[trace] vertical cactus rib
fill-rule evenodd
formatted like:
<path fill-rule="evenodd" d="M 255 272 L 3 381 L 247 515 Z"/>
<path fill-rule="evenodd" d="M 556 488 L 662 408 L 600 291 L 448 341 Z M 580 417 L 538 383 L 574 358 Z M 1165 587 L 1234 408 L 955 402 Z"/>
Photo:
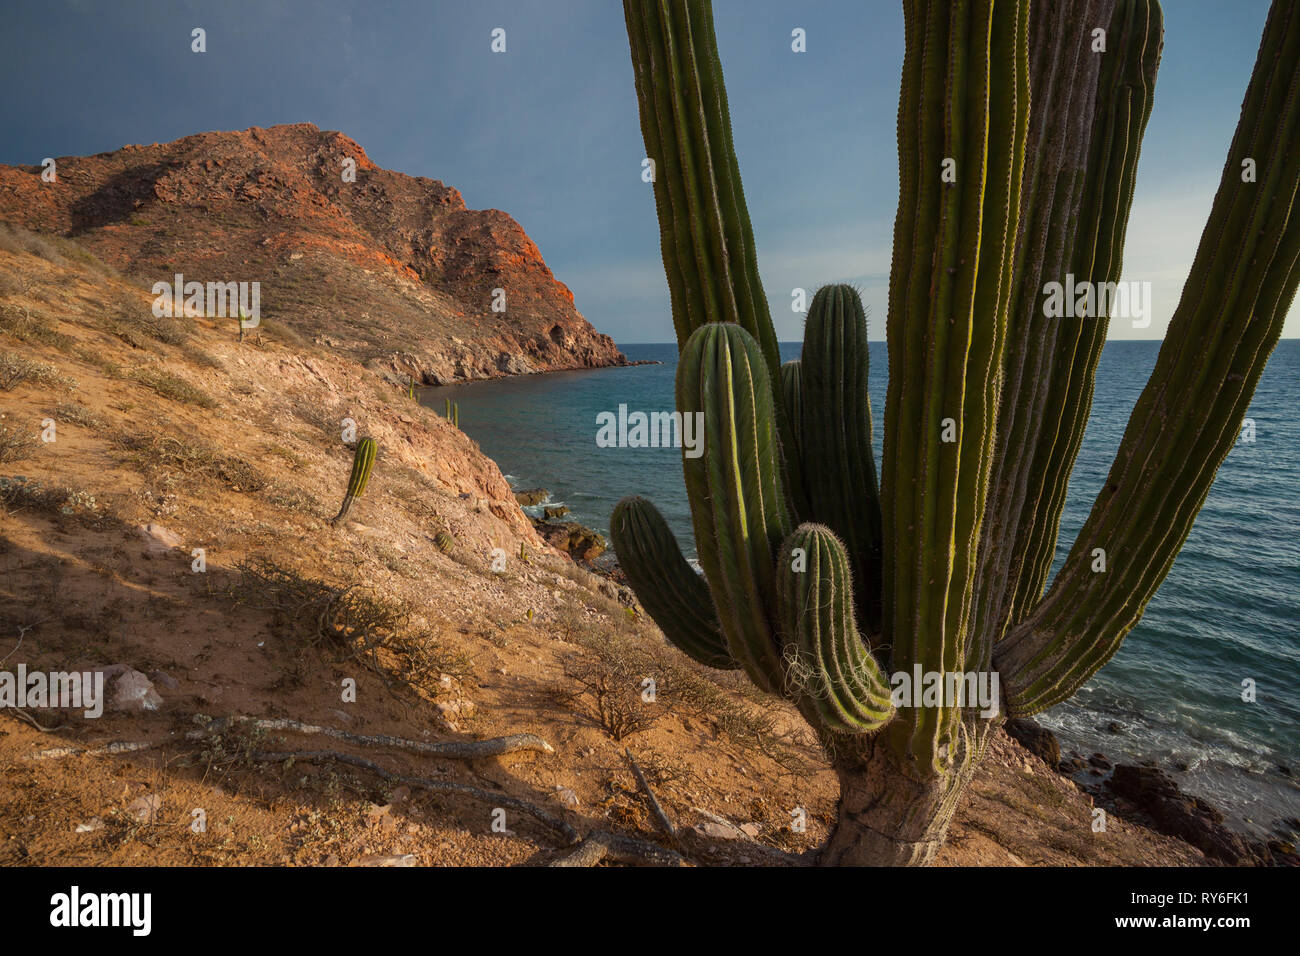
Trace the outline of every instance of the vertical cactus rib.
<path fill-rule="evenodd" d="M 707 584 L 685 559 L 665 519 L 650 502 L 639 496 L 627 496 L 616 505 L 610 520 L 610 532 L 619 562 L 640 602 L 670 642 L 697 661 L 710 667 L 730 670 L 738 665 L 730 657 Z"/>
<path fill-rule="evenodd" d="M 757 339 L 766 362 L 769 384 L 778 389 L 780 372 L 779 346 L 757 265 L 757 255 L 734 147 L 728 104 L 709 0 L 623 0 L 634 71 L 642 131 L 648 155 L 656 164 L 654 193 L 661 235 L 661 250 L 670 289 L 673 316 L 679 351 L 696 328 L 711 322 L 735 322 Z M 778 432 L 784 446 L 794 446 L 791 424 L 778 390 L 773 395 Z M 796 506 L 805 499 L 792 454 L 786 452 L 787 490 Z"/>
<path fill-rule="evenodd" d="M 684 415 L 704 413 L 703 453 L 697 458 L 683 457 L 684 478 L 691 504 L 699 561 L 706 574 L 730 654 L 762 689 L 778 694 L 782 682 L 781 647 L 773 622 L 774 557 L 792 525 L 785 497 L 773 406 L 773 390 L 759 344 L 744 330 L 733 323 L 711 323 L 696 330 L 688 340 L 679 360 L 676 385 L 677 405 Z"/>
<path fill-rule="evenodd" d="M 330 523 L 336 525 L 346 516 L 354 500 L 364 494 L 377 453 L 377 444 L 373 438 L 363 437 L 358 441 L 354 453 L 353 463 L 346 491 L 340 510 Z"/>
<path fill-rule="evenodd" d="M 802 460 L 803 377 L 801 360 L 796 359 L 783 364 L 780 371 L 783 400 L 791 420 L 791 436 L 795 460 Z"/>
<path fill-rule="evenodd" d="M 1141 142 L 1152 110 L 1154 87 L 1162 49 L 1163 16 L 1157 0 L 1121 0 L 1108 33 L 1112 47 L 1122 54 L 1104 62 L 1092 135 L 1092 150 L 1071 271 L 1075 277 L 1097 284 L 1118 282 L 1121 276 L 1125 235 L 1134 192 Z M 1106 338 L 1108 316 L 1091 319 L 1061 318 L 1062 329 L 1046 407 L 1056 415 L 1054 429 L 1039 442 L 1026 501 L 1032 502 L 1038 520 L 1021 522 L 1014 548 L 1021 562 L 1009 596 L 1011 614 L 1006 623 L 1016 624 L 1029 614 L 1042 594 L 1053 561 L 1070 475 L 1080 449 L 1090 413 L 1096 370 Z"/>
<path fill-rule="evenodd" d="M 669 276 L 679 349 L 693 331 L 705 323 L 726 321 L 739 323 L 759 342 L 773 377 L 779 368 L 777 341 L 757 268 L 757 256 L 732 140 L 729 111 L 709 4 L 700 0 L 624 0 L 643 134 L 649 156 L 656 164 L 654 190 L 661 231 L 662 253 Z"/>
<path fill-rule="evenodd" d="M 1260 374 L 1278 338 L 1300 279 L 1300 210 L 1294 208 L 1300 186 L 1300 150 L 1295 147 L 1300 127 L 1300 9 L 1292 2 L 1273 3 L 1224 173 L 1186 285 L 1148 384 L 1138 399 L 1107 481 L 1061 571 L 1037 609 L 995 649 L 1012 709 L 1030 714 L 1067 698 L 1114 654 L 1172 565 L 1222 462 L 1233 445 Z M 1258 182 L 1242 182 L 1242 161 L 1255 159 Z M 1094 548 L 1106 549 L 1107 571 L 1092 572 Z"/>
<path fill-rule="evenodd" d="M 1014 241 L 1018 229 L 1021 165 L 1027 133 L 1028 7 L 1026 2 L 917 3 L 907 4 L 907 46 L 900 106 L 900 166 L 916 165 L 915 183 L 906 171 L 900 194 L 888 324 L 890 372 L 886 412 L 883 508 L 885 629 L 892 642 L 892 668 L 947 672 L 962 670 L 975 572 L 973 556 L 981 522 L 994 443 L 996 379 L 1001 363 Z M 955 749 L 959 709 L 951 707 L 912 710 L 907 748 L 920 767 L 943 773 Z M 942 161 L 955 159 L 957 184 L 941 182 Z M 956 441 L 943 442 L 943 419 L 953 419 Z"/>
<path fill-rule="evenodd" d="M 777 605 L 789 669 L 785 692 L 803 708 L 812 711 L 821 727 L 834 733 L 858 734 L 879 730 L 893 714 L 889 684 L 855 626 L 850 564 L 842 543 L 828 527 L 805 522 L 786 540 L 777 562 Z"/>
<path fill-rule="evenodd" d="M 826 525 L 842 540 L 852 566 L 858 620 L 865 629 L 869 640 L 880 632 L 881 578 L 881 518 L 877 474 L 873 455 L 871 406 L 868 391 L 869 366 L 866 315 L 857 291 L 848 285 L 825 286 L 816 293 L 807 316 L 801 363 L 803 420 L 800 427 L 800 454 L 808 500 L 807 519 Z"/>
<path fill-rule="evenodd" d="M 1025 181 L 1024 210 L 1015 255 L 1016 279 L 1008 320 L 997 424 L 998 438 L 980 546 L 975 625 L 967 661 L 972 670 L 988 666 L 993 644 L 1014 611 L 1011 599 L 1023 566 L 1024 538 L 1043 520 L 1032 475 L 1062 413 L 1056 364 L 1061 353 L 1073 353 L 1073 341 L 1087 328 L 1096 328 L 1096 320 L 1071 321 L 1042 314 L 1045 283 L 1065 280 L 1072 263 L 1076 235 L 1087 228 L 1080 211 L 1094 191 L 1104 192 L 1105 182 L 1095 175 L 1099 165 L 1104 173 L 1109 153 L 1090 149 L 1100 123 L 1093 120 L 1094 107 L 1106 109 L 1105 91 L 1098 91 L 1102 71 L 1128 79 L 1116 65 L 1127 65 L 1131 59 L 1123 48 L 1133 40 L 1113 11 L 1115 0 L 1043 0 L 1034 7 L 1036 22 L 1030 47 L 1032 115 Z M 1092 53 L 1092 30 L 1107 25 L 1108 53 Z"/>

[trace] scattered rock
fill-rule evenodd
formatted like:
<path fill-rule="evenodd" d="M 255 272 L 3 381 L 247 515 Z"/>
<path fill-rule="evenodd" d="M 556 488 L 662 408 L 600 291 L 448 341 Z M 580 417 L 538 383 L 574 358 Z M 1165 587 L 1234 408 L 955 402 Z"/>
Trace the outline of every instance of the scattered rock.
<path fill-rule="evenodd" d="M 360 858 L 355 865 L 361 867 L 414 867 L 418 865 L 414 854 L 403 854 L 401 855 L 368 855 Z"/>
<path fill-rule="evenodd" d="M 570 788 L 556 785 L 554 788 L 556 799 L 564 805 L 572 807 L 576 807 L 580 806 L 580 800 L 575 791 Z"/>
<path fill-rule="evenodd" d="M 1087 763 L 1093 767 L 1104 770 L 1112 768 L 1112 764 L 1104 754 L 1098 752 L 1093 754 L 1088 758 Z"/>
<path fill-rule="evenodd" d="M 1118 734 L 1122 732 L 1122 725 L 1115 721 L 1110 721 L 1106 728 L 1107 732 L 1113 734 Z"/>
<path fill-rule="evenodd" d="M 133 816 L 138 822 L 147 823 L 152 823 L 162 809 L 162 798 L 156 794 L 146 794 L 131 802 L 127 807 L 127 812 Z"/>
<path fill-rule="evenodd" d="M 514 492 L 515 499 L 522 506 L 533 506 L 541 503 L 550 497 L 550 492 L 542 488 L 519 490 Z"/>
<path fill-rule="evenodd" d="M 560 518 L 570 513 L 570 509 L 564 505 L 557 505 L 553 506 L 548 506 L 544 507 L 543 512 L 545 519 L 551 519 Z"/>
<path fill-rule="evenodd" d="M 696 825 L 695 830 L 705 836 L 716 839 L 731 840 L 746 838 L 746 834 L 740 829 L 728 823 L 717 822 L 712 820 L 708 820 L 703 823 Z"/>
<path fill-rule="evenodd" d="M 1011 718 L 1002 726 L 1005 732 L 1029 751 L 1054 768 L 1061 764 L 1061 755 L 1059 743 L 1053 733 L 1030 719 L 1026 718 Z"/>
<path fill-rule="evenodd" d="M 178 681 L 162 670 L 155 670 L 148 676 L 155 686 L 161 686 L 166 689 L 173 691 L 179 689 L 180 685 Z"/>
<path fill-rule="evenodd" d="M 150 523 L 136 528 L 138 535 L 144 539 L 148 551 L 153 554 L 164 554 L 183 545 L 183 538 L 161 525 L 154 523 Z"/>
<path fill-rule="evenodd" d="M 1062 760 L 1057 767 L 1059 772 L 1068 776 L 1087 769 L 1087 764 L 1082 758 L 1076 755 L 1066 760 Z"/>
<path fill-rule="evenodd" d="M 94 832 L 103 829 L 104 824 L 100 817 L 94 817 L 89 820 L 78 825 L 75 830 L 76 833 L 85 833 Z"/>
<path fill-rule="evenodd" d="M 130 712 L 157 711 L 163 702 L 152 683 L 142 672 L 127 668 L 111 681 L 108 705 L 111 710 Z"/>
<path fill-rule="evenodd" d="M 591 562 L 604 553 L 608 545 L 602 535 L 576 522 L 551 523 L 544 521 L 534 521 L 535 528 L 550 545 L 560 551 L 567 554 L 576 561 Z"/>
<path fill-rule="evenodd" d="M 1219 811 L 1201 799 L 1181 793 L 1176 783 L 1162 770 L 1152 767 L 1117 764 L 1109 784 L 1114 793 L 1133 801 L 1152 821 L 1159 831 L 1185 840 L 1209 855 L 1234 864 L 1260 864 L 1267 860 L 1264 846 L 1250 842 L 1223 826 L 1224 817 Z"/>

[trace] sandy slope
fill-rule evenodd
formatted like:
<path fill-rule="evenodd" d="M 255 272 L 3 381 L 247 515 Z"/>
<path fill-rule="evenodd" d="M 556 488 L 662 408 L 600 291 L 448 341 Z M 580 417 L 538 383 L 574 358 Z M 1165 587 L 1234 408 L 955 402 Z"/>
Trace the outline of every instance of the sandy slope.
<path fill-rule="evenodd" d="M 623 754 L 630 747 L 698 863 L 763 863 L 819 846 L 835 811 L 835 780 L 792 709 L 758 695 L 736 676 L 704 671 L 667 646 L 652 624 L 632 618 L 613 590 L 540 543 L 498 470 L 467 437 L 347 356 L 293 338 L 270 322 L 259 340 L 239 344 L 228 320 L 152 321 L 148 293 L 80 256 L 73 245 L 9 240 L 0 251 L 0 364 L 30 360 L 48 367 L 0 394 L 1 475 L 11 479 L 0 500 L 0 668 L 82 669 L 119 664 L 158 676 L 159 710 L 101 717 L 33 712 L 41 731 L 10 711 L 0 711 L 0 864 L 351 864 L 410 853 L 419 864 L 538 864 L 562 855 L 563 838 L 525 813 L 505 807 L 506 833 L 492 832 L 494 797 L 510 796 L 544 808 L 584 834 L 600 828 L 662 843 Z M 941 855 L 942 864 L 1204 864 L 1204 856 L 1183 844 L 1113 818 L 1105 833 L 1092 833 L 1090 798 L 1000 734 Z M 352 732 L 439 743 L 530 731 L 555 748 L 463 762 L 293 733 L 248 731 L 191 739 L 196 717 L 289 717 Z M 370 488 L 342 527 L 330 528 L 351 463 L 339 429 L 347 417 L 381 446 Z M 482 798 L 388 783 L 364 769 L 324 759 L 268 760 L 264 752 L 323 749 L 361 756 L 400 774 L 479 788 Z M 93 748 L 111 740 L 158 744 L 135 753 L 31 759 L 51 747 Z M 159 524 L 182 543 L 172 550 L 152 544 L 137 529 Z M 48 418 L 56 421 L 56 442 L 35 440 Z M 807 810 L 806 832 L 790 829 L 795 807 Z M 646 676 L 657 682 L 653 705 L 640 698 Z M 433 542 L 443 530 L 456 540 L 446 555 Z M 206 572 L 192 570 L 194 548 L 205 548 Z M 744 828 L 734 840 L 709 814 Z M 206 831 L 193 832 L 194 810 L 205 812 Z M 504 570 L 492 570 L 492 549 L 506 554 Z M 347 679 L 356 681 L 356 702 L 342 699 Z"/>

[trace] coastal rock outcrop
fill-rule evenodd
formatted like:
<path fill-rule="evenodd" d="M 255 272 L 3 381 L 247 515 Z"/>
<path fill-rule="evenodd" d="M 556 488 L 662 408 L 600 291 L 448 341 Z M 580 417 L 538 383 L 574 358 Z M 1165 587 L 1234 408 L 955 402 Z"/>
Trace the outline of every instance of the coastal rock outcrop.
<path fill-rule="evenodd" d="M 502 210 L 470 210 L 457 190 L 438 181 L 381 169 L 350 137 L 302 123 L 236 131 L 199 133 L 165 144 L 135 145 L 89 157 L 57 157 L 55 182 L 43 181 L 41 166 L 0 166 L 0 221 L 72 238 L 107 263 L 148 283 L 171 282 L 178 272 L 191 282 L 259 282 L 261 321 L 341 351 L 405 385 L 412 378 L 428 385 L 564 369 L 627 364 L 612 338 L 596 331 L 576 309 L 572 292 L 551 273 L 534 241 Z"/>
<path fill-rule="evenodd" d="M 1163 771 L 1154 767 L 1117 764 L 1108 785 L 1116 795 L 1133 802 L 1153 823 L 1157 830 L 1183 839 L 1210 855 L 1234 864 L 1258 865 L 1267 862 L 1268 853 L 1262 846 L 1249 842 L 1223 825 L 1224 815 L 1201 799 L 1181 792 L 1177 784 Z"/>

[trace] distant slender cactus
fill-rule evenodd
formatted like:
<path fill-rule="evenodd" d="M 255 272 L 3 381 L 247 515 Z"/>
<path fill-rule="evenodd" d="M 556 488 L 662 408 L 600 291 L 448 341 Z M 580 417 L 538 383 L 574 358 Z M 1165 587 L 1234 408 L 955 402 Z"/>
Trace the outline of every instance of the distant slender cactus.
<path fill-rule="evenodd" d="M 352 468 L 343 502 L 339 512 L 330 523 L 335 526 L 346 516 L 354 500 L 364 494 L 377 453 L 377 444 L 373 438 L 363 437 L 358 442 L 355 449 Z"/>
<path fill-rule="evenodd" d="M 661 515 L 644 498 L 626 497 L 610 517 L 614 546 L 640 602 L 678 648 L 711 667 L 741 667 L 759 687 L 792 700 L 821 737 L 841 782 L 840 818 L 822 857 L 826 863 L 929 863 L 942 843 L 956 803 L 1003 714 L 1030 715 L 1066 699 L 1111 658 L 1168 572 L 1230 448 L 1300 281 L 1300 3 L 1275 0 L 1207 227 L 1150 381 L 1137 402 L 1111 472 L 1060 573 L 1047 588 L 1069 478 L 1086 426 L 1108 317 L 1049 319 L 1042 308 L 1045 286 L 1066 279 L 1104 291 L 1118 281 L 1137 164 L 1164 37 L 1157 0 L 942 0 L 905 0 L 905 48 L 898 120 L 900 183 L 887 327 L 889 371 L 879 475 L 873 458 L 865 313 L 853 288 L 820 289 L 809 308 L 802 358 L 781 367 L 743 195 L 709 0 L 623 0 L 643 135 L 656 169 L 654 191 L 678 345 L 677 408 L 704 415 L 704 453 L 682 459 L 702 577 L 688 565 Z M 993 717 L 959 698 L 895 708 L 887 673 L 999 677 Z M 1094 47 L 1097 24 L 1107 24 L 1104 53 Z M 1094 570 L 1097 552 L 1110 556 L 1104 574 Z M 1259 182 L 1241 175 L 1251 159 Z"/>

